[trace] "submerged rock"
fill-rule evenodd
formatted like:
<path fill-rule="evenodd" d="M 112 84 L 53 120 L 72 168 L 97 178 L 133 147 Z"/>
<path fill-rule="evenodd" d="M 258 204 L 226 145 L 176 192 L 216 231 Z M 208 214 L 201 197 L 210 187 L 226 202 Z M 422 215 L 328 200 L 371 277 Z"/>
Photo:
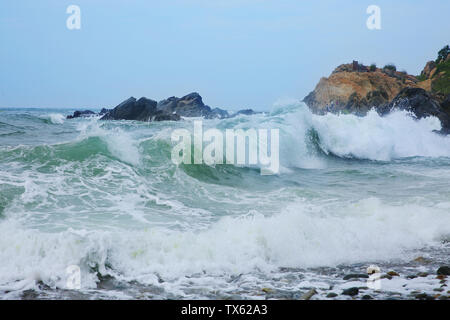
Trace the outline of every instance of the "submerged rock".
<path fill-rule="evenodd" d="M 355 287 L 354 287 L 347 289 L 343 290 L 342 295 L 354 296 L 359 294 L 359 288 Z"/>
<path fill-rule="evenodd" d="M 414 262 L 422 264 L 427 264 L 431 262 L 432 261 L 421 256 L 420 256 L 416 258 L 412 261 Z"/>

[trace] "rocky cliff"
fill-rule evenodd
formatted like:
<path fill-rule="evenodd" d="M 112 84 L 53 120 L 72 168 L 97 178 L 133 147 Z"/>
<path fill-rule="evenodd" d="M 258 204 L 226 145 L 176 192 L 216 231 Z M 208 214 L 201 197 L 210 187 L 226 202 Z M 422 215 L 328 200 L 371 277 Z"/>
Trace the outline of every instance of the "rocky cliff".
<path fill-rule="evenodd" d="M 450 109 L 448 105 L 450 100 L 450 50 L 447 45 L 439 52 L 437 60 L 428 62 L 419 76 L 410 75 L 405 72 L 400 72 L 392 65 L 388 65 L 383 68 L 378 68 L 374 65 L 367 67 L 355 61 L 350 64 L 344 64 L 337 67 L 328 78 L 322 78 L 312 92 L 306 96 L 303 100 L 315 114 L 323 114 L 328 112 L 339 113 L 351 113 L 364 116 L 372 107 L 381 114 L 385 114 L 395 109 L 409 110 L 418 118 L 433 115 L 440 119 L 445 133 L 450 132 Z"/>

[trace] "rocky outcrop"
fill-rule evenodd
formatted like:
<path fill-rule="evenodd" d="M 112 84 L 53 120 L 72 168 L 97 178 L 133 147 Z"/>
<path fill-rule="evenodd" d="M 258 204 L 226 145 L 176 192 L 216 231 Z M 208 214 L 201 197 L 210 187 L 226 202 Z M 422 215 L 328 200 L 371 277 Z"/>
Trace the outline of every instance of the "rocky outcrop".
<path fill-rule="evenodd" d="M 370 68 L 359 65 L 355 68 L 355 62 L 352 64 L 345 64 L 336 68 L 328 78 L 322 78 L 317 85 L 314 91 L 304 98 L 304 102 L 309 106 L 312 111 L 319 114 L 323 114 L 327 112 L 337 112 L 354 113 L 360 115 L 365 115 L 371 108 L 390 102 L 404 87 L 417 87 L 418 80 L 414 77 L 405 73 L 386 68 L 382 69 L 376 68 Z"/>
<path fill-rule="evenodd" d="M 239 111 L 231 115 L 225 110 L 218 108 L 213 109 L 203 103 L 202 97 L 198 93 L 194 92 L 180 98 L 172 97 L 166 99 L 159 102 L 143 97 L 138 100 L 132 96 L 112 109 L 102 109 L 99 114 L 89 110 L 81 111 L 77 111 L 72 115 L 67 116 L 68 119 L 91 116 L 102 116 L 99 120 L 123 120 L 152 121 L 175 121 L 179 120 L 183 117 L 202 117 L 208 119 L 212 119 L 216 118 L 221 119 L 242 115 L 251 115 L 256 113 L 251 109 L 247 109 Z"/>
<path fill-rule="evenodd" d="M 225 118 L 229 116 L 227 111 L 218 108 L 212 109 L 208 106 L 204 104 L 202 98 L 199 94 L 194 92 L 180 98 L 172 97 L 158 102 L 145 98 L 136 99 L 132 97 L 126 100 L 109 112 L 107 112 L 100 120 L 127 120 L 150 121 L 165 121 L 170 120 L 174 121 L 179 120 L 183 117 L 203 117 L 208 119 L 217 118 Z"/>
<path fill-rule="evenodd" d="M 428 79 L 431 78 L 434 74 L 436 70 L 436 65 L 435 61 L 429 61 L 424 68 L 420 75 L 420 76 L 426 78 L 424 79 Z"/>
<path fill-rule="evenodd" d="M 100 120 L 126 120 L 149 121 L 175 120 L 179 120 L 181 118 L 177 115 L 172 113 L 167 113 L 161 110 L 157 110 L 157 102 L 153 100 L 143 97 L 137 100 L 133 96 L 123 102 L 113 109 L 105 114 Z"/>
<path fill-rule="evenodd" d="M 322 78 L 312 92 L 306 96 L 303 100 L 315 114 L 323 114 L 328 112 L 337 113 L 351 113 L 363 116 L 372 108 L 383 116 L 394 110 L 406 110 L 410 112 L 418 119 L 430 116 L 434 116 L 440 119 L 442 126 L 441 133 L 450 134 L 450 57 L 449 48 L 446 47 L 440 51 L 438 60 L 428 62 L 419 76 L 415 77 L 404 72 L 398 72 L 393 64 L 380 69 L 374 66 L 366 67 L 359 64 L 355 61 L 351 64 L 345 64 L 337 67 L 328 78 Z"/>
<path fill-rule="evenodd" d="M 175 114 L 181 117 L 203 117 L 208 119 L 217 118 L 225 118 L 229 116 L 227 111 L 218 108 L 212 109 L 208 106 L 203 103 L 202 98 L 198 93 L 194 92 L 187 95 L 181 98 L 171 97 L 165 100 L 160 101 L 157 105 L 157 109 L 165 113 Z"/>

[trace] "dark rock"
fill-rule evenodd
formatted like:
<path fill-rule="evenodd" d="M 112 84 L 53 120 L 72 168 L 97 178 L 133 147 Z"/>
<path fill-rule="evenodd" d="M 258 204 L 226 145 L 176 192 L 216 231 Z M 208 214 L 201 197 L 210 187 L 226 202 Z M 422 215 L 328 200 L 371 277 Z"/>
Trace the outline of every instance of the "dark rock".
<path fill-rule="evenodd" d="M 173 113 L 169 113 L 162 110 L 158 110 L 156 101 L 143 97 L 138 100 L 136 100 L 133 96 L 120 104 L 116 107 L 105 114 L 100 120 L 126 120 L 149 121 L 162 121 L 171 120 L 175 121 L 181 119 L 178 115 Z"/>
<path fill-rule="evenodd" d="M 211 108 L 203 103 L 202 98 L 198 93 L 194 92 L 187 95 L 181 98 L 171 97 L 158 103 L 158 110 L 170 114 L 175 113 L 180 116 L 187 117 L 200 117 L 207 116 L 211 112 Z"/>
<path fill-rule="evenodd" d="M 96 115 L 96 113 L 90 110 L 86 110 L 82 111 L 75 111 L 73 115 L 69 115 L 65 118 L 70 119 L 82 117 L 88 117 Z"/>
<path fill-rule="evenodd" d="M 325 296 L 328 298 L 333 298 L 338 296 L 336 293 L 332 292 L 329 293 Z"/>
<path fill-rule="evenodd" d="M 173 97 L 160 101 L 157 105 L 157 110 L 162 112 L 166 114 L 175 114 L 181 117 L 204 117 L 208 119 L 219 118 L 219 119 L 228 118 L 229 116 L 228 112 L 224 110 L 218 108 L 212 109 L 208 106 L 203 103 L 202 98 L 198 93 L 194 92 L 187 95 L 181 98 Z"/>
<path fill-rule="evenodd" d="M 355 287 L 354 287 L 347 289 L 343 290 L 342 294 L 344 295 L 353 296 L 358 295 L 359 293 L 359 289 Z"/>
<path fill-rule="evenodd" d="M 177 121 L 181 119 L 181 117 L 180 116 L 176 114 L 158 113 L 150 120 L 153 121 Z"/>
<path fill-rule="evenodd" d="M 150 121 L 165 121 L 169 120 L 176 121 L 181 119 L 181 117 L 203 117 L 207 119 L 219 118 L 220 119 L 229 118 L 230 116 L 227 111 L 219 108 L 212 109 L 203 103 L 202 98 L 198 93 L 194 92 L 180 98 L 172 97 L 166 99 L 159 102 L 145 98 L 141 98 L 137 100 L 133 97 L 126 100 L 111 110 L 103 109 L 100 114 L 104 114 L 101 120 L 127 120 Z M 237 114 L 256 114 L 252 109 L 242 110 Z"/>
<path fill-rule="evenodd" d="M 214 110 L 213 108 L 208 116 L 207 114 L 207 118 L 210 119 L 216 118 L 220 119 L 229 118 L 229 113 L 225 110 L 218 108 L 214 108 Z"/>
<path fill-rule="evenodd" d="M 415 88 L 409 87 L 401 90 L 399 94 L 389 103 L 388 107 L 391 111 L 395 109 L 402 110 L 410 111 L 419 119 L 424 117 L 433 116 L 437 116 L 441 113 L 439 103 L 435 100 L 432 97 L 428 92 L 421 88 Z"/>
<path fill-rule="evenodd" d="M 450 275 L 450 267 L 446 266 L 442 266 L 437 270 L 437 274 L 439 275 L 443 275 L 448 276 Z"/>
<path fill-rule="evenodd" d="M 446 112 L 449 112 L 450 110 L 450 94 L 449 94 L 444 101 L 443 101 L 441 105 L 442 109 Z"/>
<path fill-rule="evenodd" d="M 240 110 L 233 115 L 233 116 L 244 115 L 253 115 L 258 113 L 256 112 L 251 109 L 242 109 L 244 110 Z"/>
<path fill-rule="evenodd" d="M 137 101 L 134 97 L 130 97 L 130 98 L 124 101 L 112 110 L 104 115 L 100 120 L 129 120 L 150 121 L 152 116 L 156 115 L 156 108 L 157 102 L 146 98 L 142 98 Z"/>
<path fill-rule="evenodd" d="M 30 289 L 26 290 L 21 293 L 21 299 L 24 300 L 37 300 L 39 297 L 39 293 L 37 291 Z"/>
<path fill-rule="evenodd" d="M 439 103 L 432 95 L 423 89 L 408 87 L 401 90 L 399 94 L 389 103 L 378 108 L 377 111 L 381 114 L 386 114 L 394 110 L 405 110 L 411 112 L 417 120 L 419 119 L 431 116 L 435 116 L 441 121 L 442 127 L 442 133 L 448 133 L 450 130 L 450 108 L 443 107 Z M 447 106 L 447 99 L 443 104 L 443 105 Z"/>
<path fill-rule="evenodd" d="M 369 295 L 365 295 L 360 299 L 365 300 L 373 300 L 373 297 Z"/>
<path fill-rule="evenodd" d="M 422 293 L 415 295 L 415 298 L 421 300 L 434 300 L 434 297 L 429 295 L 425 293 Z"/>
<path fill-rule="evenodd" d="M 366 279 L 370 277 L 366 274 L 347 274 L 349 275 L 345 275 L 343 279 L 344 280 L 356 279 L 360 278 L 364 278 Z"/>
<path fill-rule="evenodd" d="M 111 111 L 113 109 L 110 109 L 102 108 L 100 112 L 99 111 L 99 115 L 103 115 Z"/>

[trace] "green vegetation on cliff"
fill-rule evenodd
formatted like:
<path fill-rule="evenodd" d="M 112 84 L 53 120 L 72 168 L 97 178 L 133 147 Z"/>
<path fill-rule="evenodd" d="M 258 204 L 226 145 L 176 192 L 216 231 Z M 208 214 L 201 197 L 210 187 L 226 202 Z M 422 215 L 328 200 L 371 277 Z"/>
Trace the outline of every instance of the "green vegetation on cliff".
<path fill-rule="evenodd" d="M 446 95 L 450 94 L 450 59 L 447 58 L 447 60 L 439 63 L 436 68 L 436 72 L 434 74 L 432 78 L 432 90 L 433 92 L 440 93 Z"/>
<path fill-rule="evenodd" d="M 429 86 L 426 90 L 431 90 L 433 94 L 434 94 L 442 99 L 447 95 L 450 94 L 450 48 L 448 44 L 438 52 L 438 56 L 436 60 L 428 62 L 425 68 L 420 75 L 416 77 L 420 82 L 428 81 L 430 82 Z"/>

